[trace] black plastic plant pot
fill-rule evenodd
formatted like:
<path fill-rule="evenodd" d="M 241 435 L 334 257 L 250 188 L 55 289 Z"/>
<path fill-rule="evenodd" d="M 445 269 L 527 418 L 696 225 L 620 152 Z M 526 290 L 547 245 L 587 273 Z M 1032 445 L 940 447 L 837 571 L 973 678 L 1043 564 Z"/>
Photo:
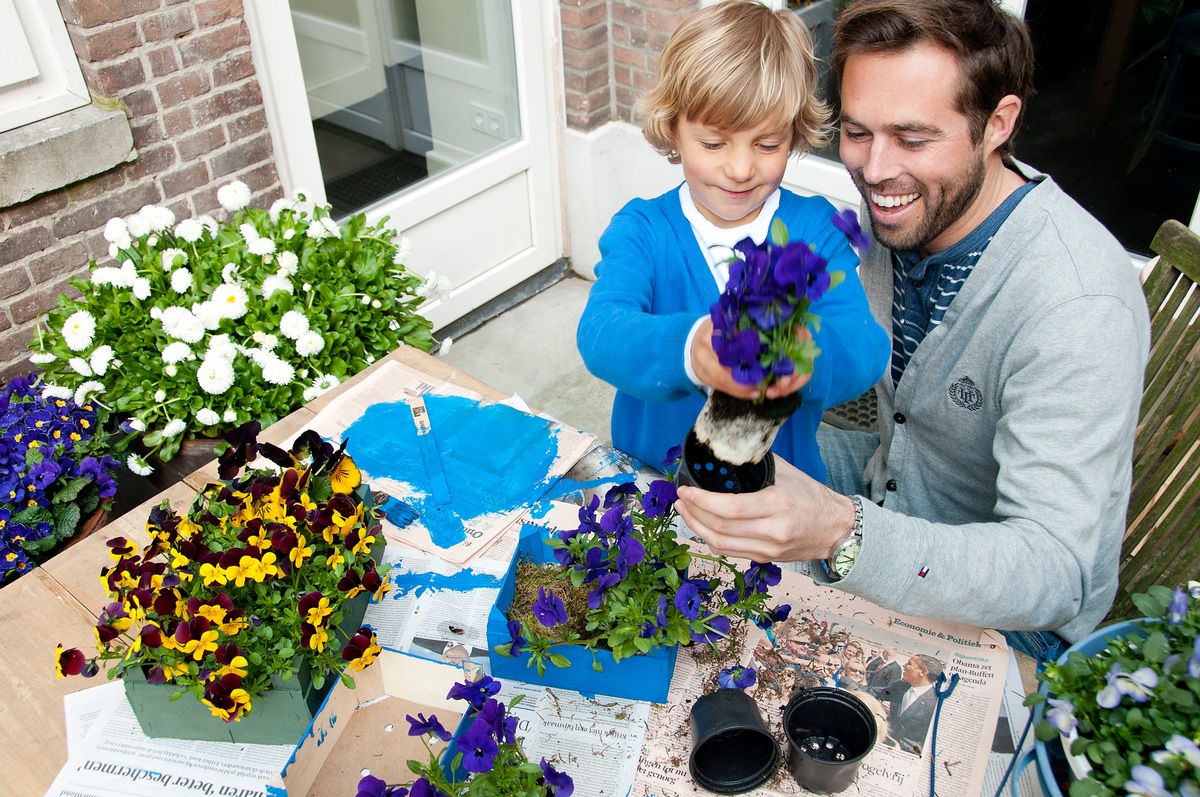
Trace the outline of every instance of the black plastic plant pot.
<path fill-rule="evenodd" d="M 773 485 L 775 477 L 774 455 L 769 451 L 761 461 L 738 465 L 733 465 L 716 457 L 708 446 L 698 440 L 694 430 L 690 430 L 683 445 L 677 478 L 677 483 L 695 486 L 712 492 L 727 493 L 744 493 L 757 491 Z"/>
<path fill-rule="evenodd" d="M 755 700 L 740 689 L 721 688 L 713 693 L 700 697 L 691 709 L 693 747 L 689 762 L 690 772 L 697 785 L 709 791 L 721 794 L 736 794 L 750 791 L 771 779 L 780 765 L 782 757 L 780 746 L 768 730 Z"/>
<path fill-rule="evenodd" d="M 831 687 L 817 687 L 796 693 L 785 708 L 783 719 L 784 731 L 788 743 L 789 769 L 798 785 L 813 792 L 834 793 L 843 791 L 854 781 L 862 761 L 872 749 L 876 741 L 877 729 L 875 718 L 866 704 L 849 692 Z"/>

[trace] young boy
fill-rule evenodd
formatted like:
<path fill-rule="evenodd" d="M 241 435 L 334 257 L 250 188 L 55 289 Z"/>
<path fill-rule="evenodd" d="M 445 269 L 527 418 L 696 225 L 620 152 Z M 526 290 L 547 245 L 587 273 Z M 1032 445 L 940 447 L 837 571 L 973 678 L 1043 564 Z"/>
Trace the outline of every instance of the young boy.
<path fill-rule="evenodd" d="M 818 148 L 828 135 L 828 109 L 813 94 L 818 77 L 807 30 L 790 10 L 773 11 L 757 2 L 734 1 L 711 6 L 690 16 L 670 38 L 660 61 L 658 86 L 638 101 L 644 134 L 656 151 L 683 167 L 684 184 L 652 200 L 634 199 L 616 214 L 600 240 L 601 262 L 577 331 L 577 344 L 589 371 L 617 387 L 611 426 L 613 446 L 655 466 L 671 447 L 682 443 L 712 388 L 746 399 L 758 391 L 735 382 L 713 353 L 708 312 L 727 282 L 732 246 L 748 237 L 762 244 L 776 216 L 786 224 L 791 241 L 804 240 L 828 261 L 828 269 L 845 271 L 845 281 L 810 307 L 820 318 L 820 331 L 810 331 L 821 351 L 810 377 L 794 374 L 768 387 L 770 399 L 799 391 L 804 402 L 781 429 L 772 450 L 815 478 L 825 479 L 815 433 L 824 409 L 860 396 L 882 376 L 889 356 L 888 334 L 872 319 L 856 269 L 858 261 L 842 232 L 831 224 L 836 209 L 824 198 L 801 197 L 780 187 L 789 156 Z"/>

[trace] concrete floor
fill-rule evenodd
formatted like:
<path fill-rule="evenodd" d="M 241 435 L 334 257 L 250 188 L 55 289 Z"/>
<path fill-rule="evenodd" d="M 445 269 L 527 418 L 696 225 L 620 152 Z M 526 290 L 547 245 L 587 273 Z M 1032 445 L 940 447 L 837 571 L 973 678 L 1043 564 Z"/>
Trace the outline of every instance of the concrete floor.
<path fill-rule="evenodd" d="M 533 410 L 546 413 L 564 423 L 591 433 L 604 442 L 610 442 L 609 422 L 615 389 L 587 372 L 575 344 L 575 331 L 592 283 L 568 272 L 566 276 L 469 332 L 454 339 L 448 351 L 437 355 L 448 363 L 504 392 L 518 394 Z"/>

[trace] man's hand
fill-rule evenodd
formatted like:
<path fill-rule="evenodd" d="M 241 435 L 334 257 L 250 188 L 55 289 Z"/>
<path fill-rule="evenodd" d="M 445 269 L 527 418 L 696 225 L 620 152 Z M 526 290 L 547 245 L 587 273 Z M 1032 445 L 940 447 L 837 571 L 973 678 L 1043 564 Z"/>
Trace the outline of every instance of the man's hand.
<path fill-rule="evenodd" d="M 712 347 L 712 319 L 705 318 L 693 338 L 692 350 L 689 354 L 694 373 L 701 382 L 728 395 L 750 400 L 759 397 L 761 390 L 755 386 L 749 386 L 736 382 L 733 378 L 730 369 L 721 365 Z M 794 373 L 769 385 L 765 394 L 767 398 L 773 399 L 789 395 L 801 389 L 811 378 L 810 374 L 802 375 Z M 802 340 L 812 338 L 808 328 L 797 331 L 797 337 Z"/>
<path fill-rule="evenodd" d="M 835 545 L 851 532 L 855 518 L 854 505 L 850 498 L 838 494 L 781 459 L 776 458 L 776 482 L 771 487 L 749 494 L 719 494 L 688 486 L 679 486 L 676 506 L 689 528 L 717 554 L 763 562 L 787 562 L 823 559 L 830 555 Z"/>

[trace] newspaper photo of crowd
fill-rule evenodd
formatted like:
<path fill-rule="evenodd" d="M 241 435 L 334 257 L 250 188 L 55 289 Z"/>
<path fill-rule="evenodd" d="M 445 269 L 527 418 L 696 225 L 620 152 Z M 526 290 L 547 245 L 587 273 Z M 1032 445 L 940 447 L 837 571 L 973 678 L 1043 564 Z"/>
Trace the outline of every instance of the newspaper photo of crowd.
<path fill-rule="evenodd" d="M 847 628 L 809 613 L 799 613 L 773 628 L 755 649 L 753 665 L 757 672 L 757 682 L 753 689 L 760 702 L 765 698 L 786 703 L 797 691 L 817 687 L 834 687 L 850 691 L 873 711 L 879 728 L 878 743 L 920 756 L 925 744 L 936 705 L 936 693 L 933 686 L 945 665 L 942 660 L 925 652 L 898 649 L 895 645 L 875 642 L 854 634 Z"/>

